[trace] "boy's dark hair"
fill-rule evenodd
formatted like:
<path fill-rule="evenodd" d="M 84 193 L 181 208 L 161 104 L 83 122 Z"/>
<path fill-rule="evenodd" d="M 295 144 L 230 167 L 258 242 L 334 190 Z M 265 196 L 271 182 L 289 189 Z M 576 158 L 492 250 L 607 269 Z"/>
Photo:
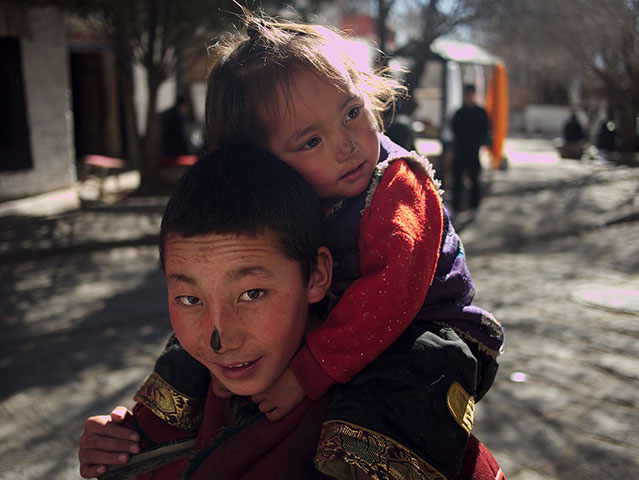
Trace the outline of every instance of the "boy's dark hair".
<path fill-rule="evenodd" d="M 474 84 L 470 84 L 470 83 L 464 85 L 463 90 L 464 93 L 472 93 L 472 94 L 476 93 L 476 88 Z"/>
<path fill-rule="evenodd" d="M 295 170 L 265 151 L 251 146 L 234 146 L 221 149 L 203 156 L 182 177 L 171 196 L 164 213 L 160 231 L 160 264 L 164 270 L 164 250 L 167 234 L 177 234 L 185 238 L 210 234 L 230 234 L 255 236 L 269 232 L 275 235 L 282 254 L 289 259 L 299 262 L 305 279 L 308 279 L 312 268 L 315 264 L 318 248 L 323 245 L 323 213 L 320 202 L 310 186 Z"/>

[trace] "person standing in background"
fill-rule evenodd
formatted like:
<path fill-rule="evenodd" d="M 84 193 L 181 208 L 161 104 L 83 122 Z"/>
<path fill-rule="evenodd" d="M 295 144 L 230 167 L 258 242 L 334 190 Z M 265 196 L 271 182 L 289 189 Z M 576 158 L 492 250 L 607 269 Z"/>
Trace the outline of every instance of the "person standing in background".
<path fill-rule="evenodd" d="M 187 137 L 185 125 L 189 111 L 189 104 L 186 98 L 182 96 L 178 96 L 175 105 L 161 113 L 162 137 L 162 152 L 164 157 L 174 157 L 182 155 L 189 155 L 194 152 Z"/>
<path fill-rule="evenodd" d="M 489 125 L 486 111 L 475 103 L 476 90 L 474 85 L 466 84 L 463 90 L 463 105 L 455 114 L 452 121 L 452 127 L 455 139 L 454 179 L 453 196 L 453 211 L 457 214 L 462 208 L 462 201 L 465 189 L 464 184 L 466 173 L 471 183 L 469 205 L 475 216 L 480 203 L 480 182 L 479 178 L 481 167 L 479 159 L 479 148 L 486 143 Z"/>

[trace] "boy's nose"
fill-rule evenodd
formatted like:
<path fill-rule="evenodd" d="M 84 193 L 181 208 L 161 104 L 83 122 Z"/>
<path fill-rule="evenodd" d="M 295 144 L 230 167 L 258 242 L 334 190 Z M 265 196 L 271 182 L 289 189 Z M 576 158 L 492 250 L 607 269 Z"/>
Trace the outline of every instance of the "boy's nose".
<path fill-rule="evenodd" d="M 221 350 L 221 337 L 217 328 L 215 326 L 211 336 L 210 343 L 211 348 L 217 353 Z"/>
<path fill-rule="evenodd" d="M 238 348 L 242 346 L 244 338 L 241 328 L 233 325 L 237 323 L 233 319 L 233 314 L 230 312 L 219 311 L 211 314 L 210 336 L 208 338 L 209 345 L 216 354 L 222 354 Z"/>

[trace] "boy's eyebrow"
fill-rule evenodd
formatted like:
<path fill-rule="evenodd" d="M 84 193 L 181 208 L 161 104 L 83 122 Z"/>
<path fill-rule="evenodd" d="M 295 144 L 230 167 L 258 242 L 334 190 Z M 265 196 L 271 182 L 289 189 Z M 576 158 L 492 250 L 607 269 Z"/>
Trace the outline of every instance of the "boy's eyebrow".
<path fill-rule="evenodd" d="M 266 277 L 273 277 L 272 272 L 265 267 L 257 265 L 255 266 L 251 266 L 241 267 L 235 270 L 230 271 L 226 273 L 225 278 L 229 281 L 236 281 L 245 277 L 249 276 L 258 275 Z"/>
<path fill-rule="evenodd" d="M 173 281 L 177 281 L 186 283 L 192 285 L 196 285 L 196 280 L 192 277 L 185 274 L 175 273 L 171 273 L 173 274 L 168 275 L 168 280 Z"/>
<path fill-rule="evenodd" d="M 261 266 L 247 266 L 245 267 L 241 267 L 235 270 L 230 271 L 225 274 L 225 279 L 228 281 L 236 281 L 248 276 L 259 275 L 266 277 L 274 277 L 273 273 L 265 267 Z M 176 281 L 186 283 L 192 285 L 196 285 L 197 283 L 196 279 L 188 275 L 179 273 L 173 273 L 168 275 L 168 281 Z"/>

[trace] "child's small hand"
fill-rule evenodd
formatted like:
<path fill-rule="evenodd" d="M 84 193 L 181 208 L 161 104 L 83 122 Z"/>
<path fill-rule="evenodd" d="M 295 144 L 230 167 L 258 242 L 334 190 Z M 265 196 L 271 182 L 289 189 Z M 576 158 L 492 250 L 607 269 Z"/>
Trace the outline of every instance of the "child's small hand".
<path fill-rule="evenodd" d="M 276 421 L 282 419 L 285 415 L 289 413 L 303 400 L 306 395 L 304 391 L 298 382 L 290 367 L 287 367 L 281 376 L 274 382 L 270 388 L 259 394 L 250 397 L 258 406 L 259 410 L 264 413 L 270 421 Z"/>
<path fill-rule="evenodd" d="M 140 440 L 139 434 L 132 430 L 118 425 L 124 420 L 126 416 L 132 413 L 122 406 L 115 408 L 110 415 L 93 416 L 87 419 L 84 432 L 79 441 L 79 447 L 80 473 L 82 477 L 87 478 L 97 477 L 105 472 L 108 465 L 125 464 L 129 459 L 129 454 L 139 453 L 140 448 L 137 442 Z"/>

